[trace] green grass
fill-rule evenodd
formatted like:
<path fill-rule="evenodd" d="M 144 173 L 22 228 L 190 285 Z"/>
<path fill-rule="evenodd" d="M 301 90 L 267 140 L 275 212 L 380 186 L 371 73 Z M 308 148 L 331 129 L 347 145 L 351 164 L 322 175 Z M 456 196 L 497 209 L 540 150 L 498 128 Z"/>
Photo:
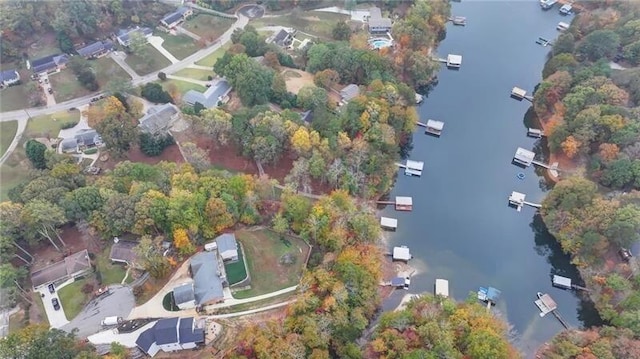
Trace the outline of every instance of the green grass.
<path fill-rule="evenodd" d="M 77 280 L 70 284 L 58 290 L 58 296 L 68 321 L 74 318 L 80 313 L 84 306 L 89 300 L 89 294 L 82 293 L 82 288 L 87 282 L 87 278 Z"/>
<path fill-rule="evenodd" d="M 63 125 L 70 122 L 78 122 L 80 119 L 80 111 L 61 111 L 48 115 L 44 115 L 35 117 L 29 120 L 23 137 L 27 138 L 42 137 L 47 137 L 56 138 Z"/>
<path fill-rule="evenodd" d="M 235 20 L 206 14 L 199 14 L 182 23 L 182 27 L 210 42 L 215 40 L 231 27 Z"/>
<path fill-rule="evenodd" d="M 304 267 L 309 247 L 303 240 L 293 237 L 285 237 L 286 241 L 281 241 L 278 234 L 266 229 L 257 231 L 248 231 L 242 230 L 236 232 L 236 238 L 242 243 L 247 264 L 251 278 L 251 289 L 235 292 L 234 297 L 240 299 L 268 293 L 289 287 L 298 284 Z M 280 258 L 289 253 L 296 258 L 295 264 L 287 265 L 280 264 Z"/>
<path fill-rule="evenodd" d="M 276 25 L 293 28 L 300 31 L 316 36 L 328 39 L 332 38 L 332 31 L 335 24 L 341 21 L 345 21 L 349 19 L 349 15 L 325 12 L 309 11 L 302 11 L 299 16 L 295 16 L 288 14 L 276 17 L 264 18 L 252 20 L 251 25 L 256 28 L 260 28 L 271 24 Z"/>
<path fill-rule="evenodd" d="M 125 61 L 137 74 L 141 75 L 145 75 L 161 69 L 170 65 L 171 63 L 168 59 L 152 46 L 153 45 L 148 44 L 146 48 L 147 55 L 142 57 L 134 54 L 127 54 Z"/>
<path fill-rule="evenodd" d="M 113 264 L 109 259 L 110 248 L 109 247 L 97 256 L 95 261 L 97 269 L 101 274 L 102 278 L 102 286 L 113 284 L 120 284 L 125 275 L 126 271 L 125 267 L 121 264 Z M 131 276 L 127 279 L 130 281 Z"/>
<path fill-rule="evenodd" d="M 231 263 L 225 264 L 225 269 L 230 286 L 245 280 L 247 276 L 244 259 L 244 255 L 242 250 L 243 249 L 239 248 L 238 255 L 238 261 Z"/>
<path fill-rule="evenodd" d="M 211 67 L 212 68 L 216 62 L 218 58 L 221 58 L 227 50 L 229 46 L 225 45 L 215 51 L 209 55 L 205 57 L 196 63 L 198 65 Z"/>
<path fill-rule="evenodd" d="M 103 57 L 98 59 L 90 61 L 92 67 L 95 71 L 97 80 L 100 87 L 102 88 L 111 80 L 115 78 L 120 78 L 130 80 L 131 78 L 126 71 L 121 68 L 114 60 L 108 57 Z"/>
<path fill-rule="evenodd" d="M 206 81 L 208 80 L 208 76 L 212 76 L 212 78 L 215 74 L 211 71 L 204 70 L 200 69 L 189 68 L 185 68 L 173 74 L 173 75 L 182 77 L 191 78 L 197 80 Z"/>
<path fill-rule="evenodd" d="M 190 90 L 195 90 L 200 92 L 204 92 L 207 88 L 201 85 L 189 82 L 177 80 L 170 79 L 160 83 L 165 90 L 171 93 L 170 88 L 173 84 L 179 93 L 183 94 Z"/>
<path fill-rule="evenodd" d="M 0 156 L 4 155 L 4 154 L 13 140 L 17 131 L 18 125 L 18 121 L 9 121 L 7 122 L 0 122 Z"/>
<path fill-rule="evenodd" d="M 66 69 L 56 73 L 49 75 L 50 84 L 54 92 L 53 95 L 55 98 L 56 102 L 63 102 L 92 93 L 80 84 L 76 77 L 70 69 Z"/>
<path fill-rule="evenodd" d="M 57 41 L 51 37 L 41 37 L 35 45 L 30 46 L 29 50 L 30 60 L 34 60 L 49 55 L 62 53 L 61 52 L 57 45 Z M 53 39 L 55 41 L 50 41 Z"/>
<path fill-rule="evenodd" d="M 180 310 L 175 303 L 175 301 L 173 297 L 173 291 L 167 293 L 163 298 L 162 304 L 164 309 L 170 311 L 178 311 Z"/>
<path fill-rule="evenodd" d="M 198 51 L 198 47 L 195 43 L 193 39 L 185 35 L 176 35 L 176 36 L 162 32 L 155 34 L 164 39 L 162 46 L 167 50 L 175 57 L 180 60 L 181 60 L 189 56 Z"/>
<path fill-rule="evenodd" d="M 25 92 L 25 84 L 20 84 L 22 85 L 11 86 L 5 89 L 1 90 L 0 95 L 0 110 L 3 112 L 16 110 L 28 108 L 30 107 L 27 96 Z"/>
<path fill-rule="evenodd" d="M 31 297 L 34 303 L 38 306 L 40 314 L 42 318 L 42 323 L 48 326 L 49 326 L 48 316 L 47 316 L 42 299 L 42 298 L 39 292 L 33 292 L 32 296 Z M 31 322 L 33 323 L 33 318 L 31 318 Z"/>
<path fill-rule="evenodd" d="M 3 201 L 9 200 L 8 195 L 9 191 L 16 186 L 24 181 L 28 179 L 29 172 L 28 168 L 24 167 L 19 164 L 12 166 L 5 162 L 0 168 L 0 202 Z"/>

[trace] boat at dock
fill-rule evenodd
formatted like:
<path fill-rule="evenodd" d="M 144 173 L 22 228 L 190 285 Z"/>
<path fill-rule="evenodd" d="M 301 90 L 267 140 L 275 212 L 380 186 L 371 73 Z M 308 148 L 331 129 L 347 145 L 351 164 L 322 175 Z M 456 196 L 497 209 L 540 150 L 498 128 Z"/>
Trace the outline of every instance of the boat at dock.
<path fill-rule="evenodd" d="M 540 0 L 540 5 L 543 10 L 547 10 L 552 8 L 558 1 L 559 0 Z"/>

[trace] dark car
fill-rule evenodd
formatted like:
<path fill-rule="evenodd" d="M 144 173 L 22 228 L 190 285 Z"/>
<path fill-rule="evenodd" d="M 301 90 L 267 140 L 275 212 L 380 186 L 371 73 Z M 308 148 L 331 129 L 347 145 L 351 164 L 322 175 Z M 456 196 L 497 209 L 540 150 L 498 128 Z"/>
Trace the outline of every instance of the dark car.
<path fill-rule="evenodd" d="M 632 256 L 631 252 L 627 249 L 622 248 L 619 252 L 620 255 L 623 260 L 628 261 L 630 260 Z"/>
<path fill-rule="evenodd" d="M 60 309 L 60 305 L 58 299 L 53 297 L 51 301 L 54 308 L 54 310 L 58 310 Z"/>
<path fill-rule="evenodd" d="M 55 291 L 55 287 L 53 283 L 51 283 L 48 285 L 48 289 L 50 293 L 54 293 Z"/>

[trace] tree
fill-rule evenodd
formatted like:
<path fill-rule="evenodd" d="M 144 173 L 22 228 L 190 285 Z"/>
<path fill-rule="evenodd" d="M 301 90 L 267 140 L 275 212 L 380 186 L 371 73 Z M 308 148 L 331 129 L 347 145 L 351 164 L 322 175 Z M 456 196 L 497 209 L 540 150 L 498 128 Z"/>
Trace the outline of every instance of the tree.
<path fill-rule="evenodd" d="M 135 31 L 130 34 L 130 42 L 127 47 L 131 53 L 137 56 L 144 58 L 148 58 L 148 54 L 147 39 L 141 32 Z"/>
<path fill-rule="evenodd" d="M 152 135 L 148 133 L 140 133 L 139 139 L 140 141 L 140 149 L 145 155 L 150 156 L 157 156 L 161 154 L 165 148 L 175 144 L 173 137 L 169 134 Z"/>
<path fill-rule="evenodd" d="M 63 246 L 65 245 L 56 228 L 67 222 L 62 207 L 47 201 L 37 199 L 28 202 L 24 207 L 22 213 L 22 219 L 26 226 L 30 228 L 34 232 L 49 240 L 52 245 L 60 252 L 60 248 L 53 239 L 54 234 Z"/>
<path fill-rule="evenodd" d="M 110 96 L 98 106 L 92 106 L 88 112 L 88 123 L 97 130 L 101 135 L 103 142 L 117 155 L 124 153 L 136 142 L 138 135 L 137 121 L 133 118 L 132 114 L 126 112 L 126 109 L 117 97 Z"/>
<path fill-rule="evenodd" d="M 331 69 L 326 69 L 316 73 L 314 76 L 314 82 L 316 86 L 329 90 L 335 86 L 340 80 L 339 74 L 335 70 Z"/>
<path fill-rule="evenodd" d="M 167 91 L 164 91 L 161 85 L 157 83 L 148 83 L 143 85 L 141 91 L 141 95 L 148 100 L 155 103 L 173 103 L 173 99 Z"/>
<path fill-rule="evenodd" d="M 209 167 L 210 164 L 208 151 L 200 148 L 195 144 L 190 142 L 186 142 L 181 145 L 182 151 L 186 161 L 199 171 L 202 171 Z"/>
<path fill-rule="evenodd" d="M 232 115 L 219 108 L 210 108 L 202 111 L 199 116 L 190 117 L 190 118 L 198 130 L 210 136 L 223 146 L 227 144 L 231 135 L 232 125 Z"/>
<path fill-rule="evenodd" d="M 101 210 L 96 212 L 91 221 L 92 225 L 102 234 L 104 238 L 111 238 L 133 230 L 135 218 L 135 209 L 137 198 L 123 193 L 112 193 L 106 200 Z"/>
<path fill-rule="evenodd" d="M 205 222 L 208 226 L 205 226 L 205 235 L 209 237 L 213 237 L 217 234 L 234 225 L 234 221 L 233 217 L 228 211 L 225 201 L 219 198 L 211 197 L 206 204 L 204 214 Z"/>
<path fill-rule="evenodd" d="M 599 145 L 599 152 L 600 156 L 605 162 L 609 162 L 615 159 L 616 159 L 617 156 L 619 152 L 619 147 L 614 144 L 604 143 Z"/>
<path fill-rule="evenodd" d="M 165 81 L 167 79 L 167 75 L 163 72 L 158 72 L 158 77 L 161 81 Z"/>
<path fill-rule="evenodd" d="M 565 154 L 568 158 L 572 158 L 579 152 L 581 145 L 581 143 L 577 140 L 576 140 L 574 136 L 568 136 L 564 142 L 562 142 L 562 148 Z"/>
<path fill-rule="evenodd" d="M 179 228 L 173 231 L 173 238 L 175 247 L 176 247 L 181 255 L 189 255 L 196 251 L 196 247 L 192 244 L 188 234 L 186 230 Z"/>
<path fill-rule="evenodd" d="M 170 269 L 169 263 L 166 257 L 163 256 L 160 247 L 156 242 L 162 239 L 158 238 L 155 243 L 151 236 L 147 236 L 142 237 L 134 250 L 139 261 L 143 268 L 148 271 L 151 276 L 155 278 L 162 278 L 167 275 Z"/>
<path fill-rule="evenodd" d="M 279 234 L 281 239 L 283 239 L 285 234 L 288 232 L 289 228 L 289 223 L 287 219 L 279 212 L 274 216 L 274 217 L 272 221 L 272 227 L 275 232 Z"/>
<path fill-rule="evenodd" d="M 328 103 L 328 95 L 326 90 L 313 86 L 308 86 L 308 85 L 299 90 L 297 99 L 298 105 L 305 110 L 314 110 L 322 107 L 326 107 Z"/>
<path fill-rule="evenodd" d="M 591 61 L 596 61 L 605 58 L 610 58 L 614 56 L 620 44 L 620 36 L 611 30 L 595 30 L 587 35 L 578 46 L 577 51 Z"/>
<path fill-rule="evenodd" d="M 71 359 L 75 358 L 96 359 L 100 357 L 92 351 L 92 347 L 77 340 L 74 334 L 53 328 L 49 329 L 47 325 L 30 325 L 12 333 L 0 340 L 0 356 L 6 358 L 52 358 Z"/>
<path fill-rule="evenodd" d="M 611 240 L 619 246 L 627 248 L 640 238 L 639 232 L 640 228 L 640 209 L 635 205 L 630 204 L 616 210 L 613 221 L 605 231 L 605 235 Z"/>
<path fill-rule="evenodd" d="M 74 73 L 80 83 L 86 88 L 91 91 L 96 91 L 99 87 L 96 77 L 93 70 L 87 60 L 80 56 L 74 56 L 69 62 L 69 67 Z"/>
<path fill-rule="evenodd" d="M 127 352 L 126 347 L 125 347 L 117 342 L 112 342 L 110 345 L 110 355 L 113 356 L 113 359 L 126 359 L 127 357 Z"/>
<path fill-rule="evenodd" d="M 311 141 L 307 127 L 301 126 L 296 130 L 291 138 L 291 147 L 301 156 L 307 155 L 310 151 L 312 147 Z"/>
<path fill-rule="evenodd" d="M 45 151 L 47 150 L 46 145 L 45 145 L 38 141 L 34 140 L 29 140 L 26 144 L 26 149 L 25 147 L 26 154 L 35 169 L 46 169 Z"/>
<path fill-rule="evenodd" d="M 62 206 L 68 219 L 75 221 L 80 220 L 89 220 L 94 211 L 101 209 L 105 201 L 98 187 L 92 186 L 87 187 L 82 187 L 66 194 Z"/>
<path fill-rule="evenodd" d="M 265 53 L 264 58 L 264 64 L 269 67 L 276 71 L 279 71 L 281 65 L 279 61 L 278 55 L 277 53 L 272 51 L 269 51 Z"/>
<path fill-rule="evenodd" d="M 332 35 L 333 39 L 340 41 L 348 41 L 351 35 L 351 29 L 349 25 L 344 21 L 340 21 L 335 24 L 332 30 Z"/>
<path fill-rule="evenodd" d="M 288 91 L 287 92 L 286 82 L 284 78 L 281 74 L 274 74 L 273 81 L 271 87 L 271 93 L 270 97 L 273 102 L 280 103 L 284 99 L 286 99 Z"/>

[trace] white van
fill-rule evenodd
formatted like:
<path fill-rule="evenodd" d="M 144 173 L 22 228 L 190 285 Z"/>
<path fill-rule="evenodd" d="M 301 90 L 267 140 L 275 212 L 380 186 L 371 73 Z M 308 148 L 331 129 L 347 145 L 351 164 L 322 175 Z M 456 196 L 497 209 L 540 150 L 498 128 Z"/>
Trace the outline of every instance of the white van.
<path fill-rule="evenodd" d="M 107 326 L 116 325 L 122 322 L 122 317 L 114 316 L 110 316 L 112 317 L 106 317 L 102 320 L 101 325 L 103 326 Z"/>

